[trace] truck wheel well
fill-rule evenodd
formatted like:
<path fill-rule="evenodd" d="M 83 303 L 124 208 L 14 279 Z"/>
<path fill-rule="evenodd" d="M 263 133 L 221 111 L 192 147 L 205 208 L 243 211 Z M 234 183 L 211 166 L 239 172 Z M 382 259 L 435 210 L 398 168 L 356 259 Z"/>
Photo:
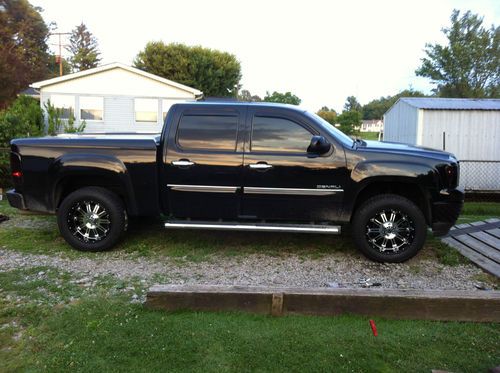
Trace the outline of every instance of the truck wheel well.
<path fill-rule="evenodd" d="M 367 200 L 377 195 L 384 194 L 395 194 L 407 198 L 416 204 L 424 214 L 427 224 L 430 224 L 431 220 L 431 211 L 428 201 L 424 193 L 416 184 L 400 182 L 374 182 L 365 187 L 357 196 L 353 211 L 355 211 Z M 354 214 L 350 215 L 352 220 Z"/>
<path fill-rule="evenodd" d="M 54 196 L 54 207 L 57 209 L 66 197 L 73 192 L 84 187 L 90 187 L 92 186 L 105 188 L 120 197 L 125 205 L 126 207 L 126 193 L 124 187 L 116 183 L 116 181 L 109 177 L 101 176 L 96 180 L 94 180 L 90 184 L 88 176 L 84 177 L 72 176 L 71 177 L 67 177 L 58 183 L 55 189 Z"/>

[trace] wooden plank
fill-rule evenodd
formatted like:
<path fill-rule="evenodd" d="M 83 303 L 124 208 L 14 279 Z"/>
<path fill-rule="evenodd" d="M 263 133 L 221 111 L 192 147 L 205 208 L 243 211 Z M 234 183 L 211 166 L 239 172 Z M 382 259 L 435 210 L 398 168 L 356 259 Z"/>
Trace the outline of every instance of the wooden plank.
<path fill-rule="evenodd" d="M 273 293 L 272 297 L 271 314 L 271 315 L 276 316 L 281 316 L 283 313 L 283 293 Z"/>
<path fill-rule="evenodd" d="M 468 228 L 472 226 L 471 224 L 467 223 L 463 223 L 463 224 L 456 225 L 454 226 L 458 229 Z"/>
<path fill-rule="evenodd" d="M 172 311 L 183 309 L 210 311 L 242 311 L 271 314 L 273 294 L 282 294 L 283 314 L 301 314 L 331 316 L 345 313 L 399 319 L 410 319 L 491 322 L 500 322 L 500 291 L 428 291 L 383 289 L 334 289 L 324 288 L 308 289 L 222 286 L 187 286 L 165 285 L 152 287 L 147 294 L 145 307 Z"/>
<path fill-rule="evenodd" d="M 490 246 L 475 238 L 468 235 L 464 235 L 460 236 L 453 237 L 458 241 L 467 246 L 471 249 L 496 262 L 500 265 L 500 258 L 496 255 L 497 251 Z"/>
<path fill-rule="evenodd" d="M 500 255 L 500 239 L 497 238 L 492 236 L 485 232 L 477 232 L 473 233 L 470 233 L 470 235 L 492 247 L 492 251 L 496 252 Z M 499 259 L 497 262 L 500 262 L 500 256 Z"/>
<path fill-rule="evenodd" d="M 469 223 L 473 226 L 475 226 L 479 227 L 483 225 L 485 225 L 488 223 L 481 221 L 477 221 L 479 222 L 473 222 Z"/>
<path fill-rule="evenodd" d="M 463 227 L 459 229 L 451 230 L 448 235 L 451 236 L 457 236 L 467 234 L 474 232 L 484 231 L 484 230 L 500 228 L 498 223 L 474 222 L 476 223 L 472 223 L 467 227 Z"/>
<path fill-rule="evenodd" d="M 493 223 L 500 222 L 500 219 L 498 218 L 492 218 L 484 220 L 489 223 Z"/>
<path fill-rule="evenodd" d="M 493 261 L 487 258 L 458 241 L 456 239 L 451 237 L 448 237 L 441 240 L 443 242 L 453 247 L 463 255 L 482 268 L 488 272 L 500 278 L 500 265 Z"/>
<path fill-rule="evenodd" d="M 500 238 L 500 229 L 498 228 L 494 229 L 484 231 L 491 235 L 497 238 Z"/>

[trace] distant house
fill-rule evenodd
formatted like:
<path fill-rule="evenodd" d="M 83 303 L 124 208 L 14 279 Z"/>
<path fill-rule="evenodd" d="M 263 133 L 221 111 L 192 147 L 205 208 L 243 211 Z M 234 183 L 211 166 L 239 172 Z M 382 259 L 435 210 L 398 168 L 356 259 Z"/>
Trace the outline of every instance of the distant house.
<path fill-rule="evenodd" d="M 56 107 L 62 109 L 62 118 L 66 119 L 73 114 L 76 125 L 85 119 L 86 125 L 85 132 L 99 133 L 106 132 L 124 132 L 157 133 L 161 131 L 163 120 L 170 107 L 177 102 L 194 101 L 200 99 L 203 95 L 201 91 L 163 78 L 120 63 L 112 63 L 91 69 L 35 83 L 30 86 L 40 92 L 40 100 L 42 107 L 49 100 Z"/>
<path fill-rule="evenodd" d="M 363 120 L 360 129 L 361 132 L 381 132 L 383 129 L 383 122 L 384 121 L 375 119 L 376 120 Z"/>
<path fill-rule="evenodd" d="M 461 163 L 461 184 L 465 189 L 485 191 L 500 191 L 500 99 L 462 99 L 440 98 L 401 98 L 384 114 L 384 141 L 391 141 L 407 143 L 447 151 L 455 154 Z"/>

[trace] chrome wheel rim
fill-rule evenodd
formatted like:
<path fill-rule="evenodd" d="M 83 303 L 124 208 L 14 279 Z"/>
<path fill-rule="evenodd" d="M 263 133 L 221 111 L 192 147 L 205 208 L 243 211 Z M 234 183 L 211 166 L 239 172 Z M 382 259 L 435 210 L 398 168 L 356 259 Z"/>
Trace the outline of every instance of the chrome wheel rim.
<path fill-rule="evenodd" d="M 94 243 L 103 240 L 108 235 L 111 225 L 110 215 L 106 208 L 99 202 L 91 200 L 84 200 L 74 203 L 70 210 L 67 217 L 68 226 L 71 233 L 79 240 L 88 243 Z"/>
<path fill-rule="evenodd" d="M 369 244 L 373 249 L 383 253 L 396 253 L 404 250 L 411 245 L 415 237 L 415 227 L 414 223 L 408 215 L 396 209 L 387 209 L 379 212 L 369 219 L 366 225 L 366 237 Z"/>

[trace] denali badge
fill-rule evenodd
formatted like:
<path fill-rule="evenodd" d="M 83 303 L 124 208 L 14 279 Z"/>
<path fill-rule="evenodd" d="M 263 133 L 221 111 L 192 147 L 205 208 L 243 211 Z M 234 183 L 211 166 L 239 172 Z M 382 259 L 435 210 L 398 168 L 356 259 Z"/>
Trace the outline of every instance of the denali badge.
<path fill-rule="evenodd" d="M 320 189 L 341 189 L 341 186 L 339 185 L 317 185 L 317 188 Z"/>

